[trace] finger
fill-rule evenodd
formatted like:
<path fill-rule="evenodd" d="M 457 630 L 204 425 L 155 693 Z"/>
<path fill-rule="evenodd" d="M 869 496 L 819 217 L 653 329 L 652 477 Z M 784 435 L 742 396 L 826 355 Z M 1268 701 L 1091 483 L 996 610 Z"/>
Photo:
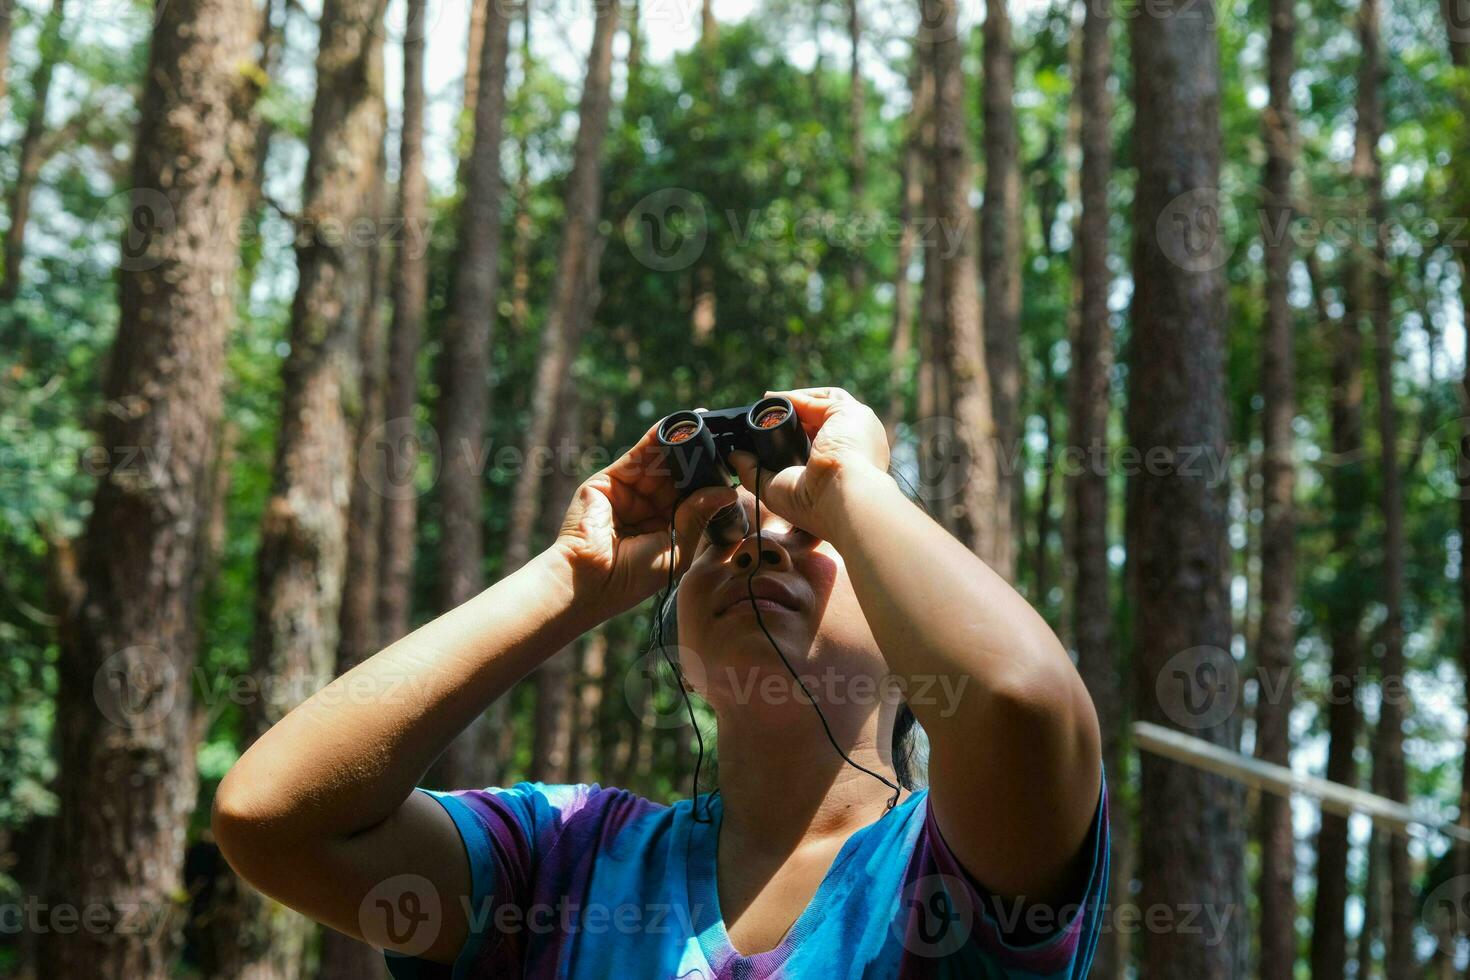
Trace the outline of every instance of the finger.
<path fill-rule="evenodd" d="M 768 397 L 778 395 L 786 397 L 791 401 L 799 419 L 809 438 L 813 438 L 824 422 L 843 407 L 843 403 L 856 401 L 845 389 L 834 387 L 813 387 L 779 391 L 766 392 Z"/>
<path fill-rule="evenodd" d="M 802 468 L 794 466 L 777 471 L 761 468 L 757 474 L 757 458 L 752 454 L 741 450 L 731 454 L 730 461 L 743 485 L 754 493 L 759 475 L 759 498 L 762 505 L 786 520 L 800 521 L 800 516 L 796 513 L 794 488 Z"/>
<path fill-rule="evenodd" d="M 695 548 L 707 525 L 716 513 L 737 502 L 738 496 L 735 487 L 705 487 L 694 492 L 680 504 L 675 513 L 674 520 L 677 536 L 676 544 L 678 565 L 683 568 L 693 556 Z"/>

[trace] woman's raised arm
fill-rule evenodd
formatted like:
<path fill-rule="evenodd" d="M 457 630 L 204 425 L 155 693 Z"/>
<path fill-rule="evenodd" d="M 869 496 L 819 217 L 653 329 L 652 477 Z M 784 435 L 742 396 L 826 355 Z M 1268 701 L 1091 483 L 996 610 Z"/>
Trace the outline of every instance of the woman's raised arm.
<path fill-rule="evenodd" d="M 809 465 L 762 475 L 762 496 L 773 511 L 833 543 L 842 556 L 866 618 L 892 672 L 906 684 L 910 706 L 930 737 L 930 800 L 945 840 L 968 871 L 995 894 L 1043 902 L 1065 897 L 1100 797 L 1101 765 L 1099 725 L 1090 697 L 1062 645 L 1043 619 L 1008 583 L 904 496 L 886 470 L 888 449 L 883 427 L 873 412 L 840 388 L 787 392 L 814 441 Z M 743 482 L 753 479 L 752 458 L 736 460 Z"/>
<path fill-rule="evenodd" d="M 468 932 L 469 865 L 455 826 L 439 805 L 412 790 L 432 762 L 465 727 L 514 683 L 580 634 L 652 594 L 667 574 L 669 516 L 676 496 L 649 432 L 636 447 L 580 486 L 555 545 L 467 603 L 443 615 L 349 671 L 289 713 L 250 748 L 227 774 L 215 798 L 212 827 L 225 858 L 251 884 L 292 908 L 349 935 L 392 946 L 392 937 L 363 936 L 359 913 L 368 896 L 397 907 L 400 896 L 382 894 L 385 884 L 407 874 L 426 880 L 438 894 L 442 915 L 427 951 L 417 935 L 397 945 L 426 958 L 452 963 Z M 696 542 L 710 515 L 734 499 L 734 490 L 718 488 L 699 492 L 678 508 L 679 541 Z M 679 548 L 673 557 L 678 569 L 692 559 L 692 548 Z"/>

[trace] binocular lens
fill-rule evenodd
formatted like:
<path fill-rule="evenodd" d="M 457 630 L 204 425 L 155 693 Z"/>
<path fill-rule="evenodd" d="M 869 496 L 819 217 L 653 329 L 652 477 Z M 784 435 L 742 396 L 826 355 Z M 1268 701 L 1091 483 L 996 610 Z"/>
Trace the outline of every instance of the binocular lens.
<path fill-rule="evenodd" d="M 754 424 L 757 428 L 766 429 L 774 428 L 786 420 L 789 413 L 784 407 L 774 406 L 761 411 L 753 420 Z"/>
<path fill-rule="evenodd" d="M 670 426 L 663 434 L 665 440 L 671 444 L 678 444 L 686 441 L 695 435 L 699 429 L 699 423 L 694 421 L 680 421 Z"/>

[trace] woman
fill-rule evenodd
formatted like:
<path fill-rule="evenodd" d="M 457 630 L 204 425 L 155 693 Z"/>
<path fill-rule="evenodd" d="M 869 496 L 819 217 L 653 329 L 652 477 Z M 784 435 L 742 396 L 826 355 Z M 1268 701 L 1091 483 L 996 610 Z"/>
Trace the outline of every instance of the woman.
<path fill-rule="evenodd" d="M 1107 833 L 1096 713 L 1061 644 L 1020 595 L 906 498 L 888 474 L 885 429 L 871 410 L 837 387 L 786 391 L 813 443 L 807 465 L 759 475 L 759 506 L 747 489 L 705 488 L 676 506 L 673 550 L 682 675 L 712 706 L 719 724 L 718 793 L 666 807 L 614 788 L 532 785 L 442 794 L 415 791 L 415 783 L 452 739 L 516 681 L 585 631 L 653 595 L 669 576 L 669 516 L 678 501 L 651 429 L 631 451 L 581 485 L 554 545 L 512 575 L 337 679 L 266 733 L 231 770 L 216 794 L 213 828 L 226 858 L 253 885 L 318 921 L 387 949 L 394 977 L 706 977 L 1084 976 L 1096 941 L 1107 875 Z M 890 742 L 898 705 L 886 690 L 899 689 L 929 737 L 928 789 L 899 791 Z M 712 515 L 732 503 L 749 508 L 752 532 L 738 545 L 715 546 L 700 533 Z M 734 462 L 744 488 L 756 485 L 755 459 L 738 453 Z M 772 644 L 806 680 L 799 688 Z"/>

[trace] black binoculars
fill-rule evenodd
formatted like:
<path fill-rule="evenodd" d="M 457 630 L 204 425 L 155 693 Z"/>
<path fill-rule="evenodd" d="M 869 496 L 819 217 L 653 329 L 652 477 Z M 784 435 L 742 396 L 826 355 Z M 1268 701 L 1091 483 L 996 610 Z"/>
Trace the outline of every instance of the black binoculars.
<path fill-rule="evenodd" d="M 681 497 L 703 487 L 736 485 L 738 481 L 727 459 L 733 451 L 746 451 L 755 455 L 762 469 L 773 472 L 807 462 L 811 445 L 791 402 L 783 396 L 770 396 L 746 406 L 715 410 L 678 411 L 663 419 L 656 434 Z M 749 529 L 744 508 L 734 503 L 714 515 L 705 532 L 715 544 L 731 545 L 745 538 Z"/>

